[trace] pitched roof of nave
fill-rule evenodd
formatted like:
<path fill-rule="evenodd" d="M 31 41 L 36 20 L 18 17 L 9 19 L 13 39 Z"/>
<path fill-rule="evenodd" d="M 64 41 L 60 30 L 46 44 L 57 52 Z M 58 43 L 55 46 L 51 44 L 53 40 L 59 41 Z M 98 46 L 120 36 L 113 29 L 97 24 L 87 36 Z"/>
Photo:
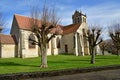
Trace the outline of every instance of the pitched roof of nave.
<path fill-rule="evenodd" d="M 71 33 L 76 32 L 79 27 L 80 27 L 81 23 L 77 23 L 75 24 L 71 24 L 63 27 L 63 33 L 64 35 L 67 34 Z"/>
<path fill-rule="evenodd" d="M 31 23 L 33 19 L 29 17 L 23 16 L 16 14 L 14 16 L 17 22 L 19 28 L 22 29 L 31 30 L 31 26 L 32 28 L 31 24 L 33 23 Z M 81 23 L 76 23 L 78 24 L 72 24 L 62 27 L 64 26 L 60 25 L 63 30 L 63 34 L 62 32 L 63 35 L 68 34 L 74 32 L 80 27 Z M 38 25 L 41 26 L 41 20 L 38 20 Z"/>
<path fill-rule="evenodd" d="M 34 23 L 32 23 L 36 21 L 38 26 L 41 27 L 41 20 L 31 18 L 31 17 L 22 16 L 17 14 L 14 15 L 14 16 L 17 22 L 18 26 L 20 29 L 24 29 L 31 30 L 31 28 Z M 62 27 L 63 26 L 58 24 L 58 26 Z M 48 24 L 50 24 L 49 21 Z"/>
<path fill-rule="evenodd" d="M 20 29 L 24 29 L 31 30 L 31 27 L 33 26 L 30 26 L 34 24 L 32 22 L 34 21 L 32 20 L 36 20 L 34 19 L 29 17 L 23 16 L 16 14 L 14 16 L 17 22 L 18 26 Z M 37 20 L 37 23 L 39 27 L 41 25 L 41 21 L 36 19 Z"/>
<path fill-rule="evenodd" d="M 0 43 L 3 44 L 16 44 L 17 43 L 15 37 L 11 35 L 0 34 Z"/>

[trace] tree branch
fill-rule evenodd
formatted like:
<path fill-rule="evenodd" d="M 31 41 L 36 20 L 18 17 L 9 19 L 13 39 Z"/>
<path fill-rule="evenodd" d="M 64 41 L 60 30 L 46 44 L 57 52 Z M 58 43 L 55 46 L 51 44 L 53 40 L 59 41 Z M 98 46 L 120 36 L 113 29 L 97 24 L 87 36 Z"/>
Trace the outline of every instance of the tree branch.
<path fill-rule="evenodd" d="M 103 40 L 102 39 L 97 43 L 96 44 L 96 45 L 100 44 Z"/>
<path fill-rule="evenodd" d="M 54 37 L 55 37 L 56 34 L 53 34 L 47 41 L 47 43 Z"/>
<path fill-rule="evenodd" d="M 30 38 L 28 39 L 33 42 L 31 43 L 37 45 L 38 45 L 38 42 Z"/>

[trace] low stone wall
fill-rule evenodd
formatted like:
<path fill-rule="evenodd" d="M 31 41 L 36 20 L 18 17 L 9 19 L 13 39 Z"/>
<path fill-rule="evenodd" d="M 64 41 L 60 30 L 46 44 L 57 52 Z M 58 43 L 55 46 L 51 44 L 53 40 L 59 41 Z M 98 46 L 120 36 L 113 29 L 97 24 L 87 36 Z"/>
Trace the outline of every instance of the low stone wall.
<path fill-rule="evenodd" d="M 1 58 L 10 58 L 15 57 L 15 44 L 2 44 L 2 46 L 1 51 L 2 49 L 1 54 Z"/>
<path fill-rule="evenodd" d="M 10 74 L 6 74 L 0 75 L 0 80 L 21 80 L 33 78 L 47 77 L 56 76 L 67 75 L 81 73 L 92 72 L 105 70 L 120 69 L 120 65 L 113 65 L 109 66 L 95 67 L 84 68 L 72 69 L 61 70 L 51 71 L 41 72 L 37 72 L 23 73 Z"/>

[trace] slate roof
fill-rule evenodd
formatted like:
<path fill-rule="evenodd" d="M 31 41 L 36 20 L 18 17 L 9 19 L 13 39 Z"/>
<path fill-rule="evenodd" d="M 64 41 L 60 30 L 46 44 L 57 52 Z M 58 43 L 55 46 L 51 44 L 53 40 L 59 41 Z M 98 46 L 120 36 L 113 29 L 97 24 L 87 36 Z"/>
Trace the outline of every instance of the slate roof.
<path fill-rule="evenodd" d="M 10 35 L 0 34 L 0 44 L 16 44 L 16 40 L 14 36 Z"/>

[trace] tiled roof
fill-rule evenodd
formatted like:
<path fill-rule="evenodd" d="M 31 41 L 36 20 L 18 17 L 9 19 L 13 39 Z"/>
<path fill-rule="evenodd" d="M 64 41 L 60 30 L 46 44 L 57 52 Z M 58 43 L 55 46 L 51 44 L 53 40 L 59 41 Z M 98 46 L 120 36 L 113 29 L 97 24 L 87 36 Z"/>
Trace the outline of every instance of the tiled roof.
<path fill-rule="evenodd" d="M 19 28 L 22 29 L 26 29 L 31 30 L 31 27 L 33 26 L 30 26 L 34 24 L 32 23 L 33 21 L 31 20 L 36 20 L 29 17 L 23 16 L 16 14 L 14 16 L 17 22 Z M 39 27 L 41 25 L 41 21 L 39 20 L 37 20 Z"/>
<path fill-rule="evenodd" d="M 0 43 L 3 44 L 16 44 L 16 41 L 14 36 L 10 35 L 0 34 Z"/>
<path fill-rule="evenodd" d="M 32 21 L 33 19 L 29 17 L 23 16 L 16 14 L 14 16 L 20 29 L 24 29 L 31 30 L 32 25 L 31 27 L 31 24 L 33 23 L 30 23 L 34 21 Z M 74 24 L 68 25 L 63 27 L 63 35 L 66 34 L 68 34 L 74 32 L 80 27 L 80 23 L 76 23 L 78 24 Z M 38 25 L 40 26 L 41 25 L 41 21 L 39 19 L 38 21 Z M 59 24 L 59 26 L 60 26 L 60 25 Z M 62 29 L 62 26 L 61 27 Z"/>
<path fill-rule="evenodd" d="M 82 24 L 78 23 L 77 24 L 73 24 L 69 25 L 63 27 L 63 33 L 64 35 L 67 34 L 75 32 L 80 26 Z"/>
<path fill-rule="evenodd" d="M 39 20 L 28 17 L 15 14 L 14 16 L 17 22 L 17 24 L 20 29 L 24 29 L 31 30 L 31 28 L 33 24 L 32 22 L 35 22 L 32 20 L 36 20 L 37 22 L 37 24 L 40 28 L 41 26 L 41 20 Z M 51 29 L 52 34 L 53 33 L 57 31 L 61 34 L 62 34 L 63 30 L 62 32 L 62 27 L 64 26 L 61 25 L 57 25 L 56 28 Z M 48 24 L 49 24 L 49 23 L 48 22 Z M 59 30 L 58 31 L 58 29 L 59 29 Z M 61 30 L 60 31 L 60 29 L 61 29 Z"/>

